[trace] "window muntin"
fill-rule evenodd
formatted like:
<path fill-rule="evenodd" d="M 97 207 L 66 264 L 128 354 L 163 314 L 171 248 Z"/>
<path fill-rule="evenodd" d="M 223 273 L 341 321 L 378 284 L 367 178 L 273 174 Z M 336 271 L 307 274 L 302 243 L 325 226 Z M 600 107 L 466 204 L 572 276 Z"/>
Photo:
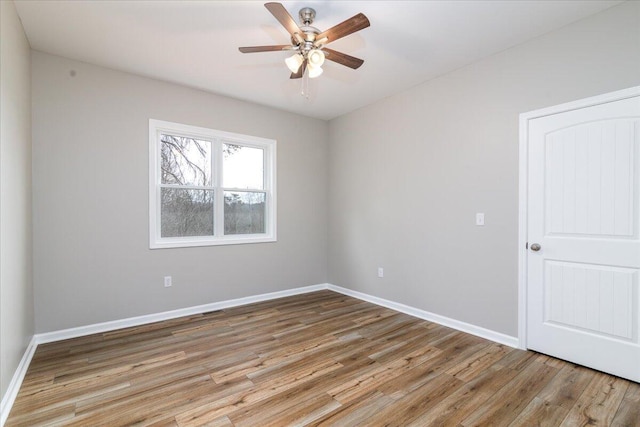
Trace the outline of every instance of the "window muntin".
<path fill-rule="evenodd" d="M 150 248 L 161 248 L 267 242 L 276 241 L 275 153 L 276 141 L 267 139 L 160 121 L 151 119 L 150 128 Z"/>

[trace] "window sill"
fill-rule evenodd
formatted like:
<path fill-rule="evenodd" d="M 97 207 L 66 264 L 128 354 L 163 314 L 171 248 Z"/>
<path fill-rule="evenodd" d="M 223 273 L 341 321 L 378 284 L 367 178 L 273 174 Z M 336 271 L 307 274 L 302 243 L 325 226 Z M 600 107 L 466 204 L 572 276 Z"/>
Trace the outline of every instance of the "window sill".
<path fill-rule="evenodd" d="M 188 238 L 171 240 L 166 239 L 150 243 L 150 249 L 168 249 L 173 248 L 196 247 L 232 245 L 244 244 L 267 243 L 277 242 L 276 236 L 262 236 L 248 235 L 245 237 L 240 237 L 236 236 L 216 239 L 215 240 L 207 239 Z"/>

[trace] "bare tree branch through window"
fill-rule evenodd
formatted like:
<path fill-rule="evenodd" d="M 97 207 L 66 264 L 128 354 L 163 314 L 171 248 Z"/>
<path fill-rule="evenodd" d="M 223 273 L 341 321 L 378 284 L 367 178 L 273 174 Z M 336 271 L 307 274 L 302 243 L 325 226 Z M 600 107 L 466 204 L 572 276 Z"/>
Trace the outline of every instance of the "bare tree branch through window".
<path fill-rule="evenodd" d="M 264 242 L 275 241 L 275 141 L 261 138 L 150 119 L 150 169 L 152 176 L 150 191 L 150 248 L 215 245 L 219 244 Z"/>

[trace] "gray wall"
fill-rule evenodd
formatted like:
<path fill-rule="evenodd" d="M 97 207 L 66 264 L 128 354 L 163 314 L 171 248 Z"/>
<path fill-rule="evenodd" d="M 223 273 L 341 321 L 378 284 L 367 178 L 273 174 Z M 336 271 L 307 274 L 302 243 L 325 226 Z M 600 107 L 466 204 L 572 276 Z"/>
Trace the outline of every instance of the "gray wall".
<path fill-rule="evenodd" d="M 208 93 L 36 52 L 32 53 L 33 122 L 34 277 L 37 332 L 45 332 L 327 282 L 327 192 L 328 122 L 303 117 Z M 148 220 L 148 118 L 176 122 L 268 138 L 277 139 L 278 243 L 173 249 L 149 249 Z M 173 287 L 163 288 L 164 275 L 173 275 Z"/>
<path fill-rule="evenodd" d="M 629 2 L 431 81 L 330 122 L 329 177 L 329 279 L 331 283 L 406 304 L 513 336 L 517 335 L 518 146 L 518 117 L 520 113 L 640 84 L 640 2 Z M 486 213 L 486 225 L 481 228 L 474 225 L 476 211 Z M 378 265 L 386 269 L 382 280 L 375 276 Z"/>
<path fill-rule="evenodd" d="M 13 2 L 0 1 L 0 195 L 0 396 L 4 395 L 34 332 L 31 240 L 31 119 L 30 48 L 14 6 Z"/>

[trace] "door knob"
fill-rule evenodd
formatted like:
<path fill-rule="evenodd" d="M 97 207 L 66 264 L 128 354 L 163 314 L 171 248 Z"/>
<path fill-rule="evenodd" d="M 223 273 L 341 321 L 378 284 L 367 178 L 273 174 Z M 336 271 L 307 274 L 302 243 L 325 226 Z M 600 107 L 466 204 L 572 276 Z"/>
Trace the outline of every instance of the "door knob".
<path fill-rule="evenodd" d="M 531 243 L 530 249 L 535 252 L 539 251 L 541 249 L 541 245 L 537 243 L 533 243 L 532 245 Z"/>

